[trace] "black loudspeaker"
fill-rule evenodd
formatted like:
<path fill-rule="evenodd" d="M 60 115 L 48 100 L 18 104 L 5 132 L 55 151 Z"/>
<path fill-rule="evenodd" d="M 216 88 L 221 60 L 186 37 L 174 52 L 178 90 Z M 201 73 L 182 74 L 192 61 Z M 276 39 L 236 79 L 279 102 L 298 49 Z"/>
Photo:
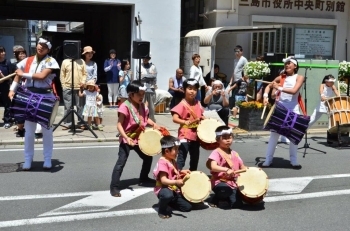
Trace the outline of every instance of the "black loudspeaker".
<path fill-rule="evenodd" d="M 81 41 L 79 40 L 64 40 L 63 43 L 63 59 L 80 59 L 81 55 Z"/>
<path fill-rule="evenodd" d="M 132 58 L 135 59 L 140 59 L 149 57 L 150 49 L 150 42 L 146 41 L 133 41 L 133 47 Z"/>

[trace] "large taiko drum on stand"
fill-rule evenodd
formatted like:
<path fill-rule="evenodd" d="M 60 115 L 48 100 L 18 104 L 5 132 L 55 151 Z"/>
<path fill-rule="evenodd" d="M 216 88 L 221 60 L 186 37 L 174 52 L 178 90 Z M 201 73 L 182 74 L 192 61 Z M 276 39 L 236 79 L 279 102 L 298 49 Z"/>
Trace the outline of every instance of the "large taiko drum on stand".
<path fill-rule="evenodd" d="M 310 116 L 299 115 L 290 110 L 286 109 L 280 102 L 276 102 L 270 110 L 265 121 L 264 126 L 264 130 L 269 130 L 275 132 L 288 138 L 293 144 L 298 145 L 306 132 L 310 120 Z"/>
<path fill-rule="evenodd" d="M 215 132 L 216 128 L 217 128 L 222 125 L 218 120 L 212 118 L 208 118 L 208 119 L 201 120 L 197 128 L 197 135 L 199 139 L 201 147 L 204 149 L 209 150 L 213 150 L 217 148 L 218 147 L 218 143 L 216 141 L 216 136 Z"/>
<path fill-rule="evenodd" d="M 191 173 L 186 175 L 183 179 L 184 184 L 181 188 L 181 191 L 184 197 L 190 202 L 195 203 L 199 203 L 204 201 L 210 195 L 211 189 L 211 183 L 209 177 L 204 173 L 200 171 L 192 171 Z"/>
<path fill-rule="evenodd" d="M 243 201 L 249 204 L 255 204 L 261 202 L 265 196 L 267 192 L 269 183 L 268 182 L 268 177 L 264 171 L 260 168 L 254 167 L 247 167 L 246 171 L 238 174 L 240 175 L 237 178 L 236 184 L 237 184 L 239 192 L 241 195 Z"/>
<path fill-rule="evenodd" d="M 151 128 L 147 128 L 143 131 L 140 134 L 138 138 L 138 144 L 141 151 L 145 154 L 149 156 L 154 156 L 160 153 L 161 153 L 161 146 L 160 141 L 162 137 L 166 135 L 170 135 L 169 131 L 163 127 L 159 130 Z"/>
<path fill-rule="evenodd" d="M 329 128 L 328 132 L 331 133 L 337 133 L 339 128 L 340 133 L 346 133 L 350 131 L 350 97 L 346 96 L 341 96 L 337 97 L 333 97 L 326 100 L 325 103 L 326 104 L 329 116 Z"/>
<path fill-rule="evenodd" d="M 55 120 L 59 106 L 59 102 L 56 97 L 49 93 L 47 94 L 38 94 L 34 93 L 27 89 L 20 87 L 17 91 L 12 100 L 10 109 L 11 111 L 11 115 L 17 120 L 27 120 L 33 122 L 38 123 L 44 127 L 44 128 L 49 129 L 53 124 Z"/>

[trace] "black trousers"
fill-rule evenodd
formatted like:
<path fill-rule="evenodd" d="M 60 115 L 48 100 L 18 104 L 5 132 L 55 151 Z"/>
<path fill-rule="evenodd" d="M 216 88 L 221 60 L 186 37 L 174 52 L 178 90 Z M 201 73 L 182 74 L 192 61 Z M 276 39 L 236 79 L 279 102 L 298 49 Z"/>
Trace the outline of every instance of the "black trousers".
<path fill-rule="evenodd" d="M 158 213 L 162 214 L 166 214 L 166 210 L 168 205 L 180 211 L 187 212 L 191 211 L 192 207 L 192 205 L 179 193 L 177 193 L 173 191 L 168 188 L 162 188 L 158 194 L 159 202 L 159 206 Z"/>
<path fill-rule="evenodd" d="M 215 194 L 211 201 L 212 203 L 217 205 L 220 200 L 227 200 L 232 208 L 239 207 L 240 207 L 243 203 L 238 192 L 236 188 L 233 189 L 225 183 L 223 182 L 222 182 L 218 184 L 212 189 Z"/>
<path fill-rule="evenodd" d="M 0 84 L 0 100 L 4 108 L 4 110 L 3 119 L 4 123 L 10 123 L 11 121 L 10 109 L 11 101 L 8 96 L 9 90 L 9 86 L 7 82 L 5 80 L 5 82 Z"/>
<path fill-rule="evenodd" d="M 119 148 L 118 159 L 114 167 L 110 186 L 111 190 L 113 188 L 120 190 L 120 179 L 125 165 L 129 156 L 130 150 L 134 150 L 139 156 L 143 161 L 143 162 L 139 178 L 141 179 L 139 180 L 147 179 L 148 177 L 149 171 L 150 173 L 153 158 L 152 156 L 148 156 L 141 152 L 141 151 L 138 145 L 133 147 L 127 144 L 122 142 Z"/>
<path fill-rule="evenodd" d="M 195 171 L 197 170 L 200 152 L 200 143 L 197 141 L 192 141 L 190 142 L 182 142 L 179 148 L 179 150 L 177 160 L 177 165 L 180 171 L 181 170 L 182 170 L 185 164 L 188 152 L 189 152 L 190 156 L 190 166 L 189 170 L 191 171 Z"/>

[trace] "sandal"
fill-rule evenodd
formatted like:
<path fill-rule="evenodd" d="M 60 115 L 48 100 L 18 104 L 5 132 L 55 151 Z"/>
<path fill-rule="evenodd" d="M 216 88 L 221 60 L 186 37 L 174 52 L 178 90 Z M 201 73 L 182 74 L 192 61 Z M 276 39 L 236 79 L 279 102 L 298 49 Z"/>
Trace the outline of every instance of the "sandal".
<path fill-rule="evenodd" d="M 167 219 L 170 218 L 170 215 L 166 215 L 158 213 L 159 218 L 163 219 Z"/>
<path fill-rule="evenodd" d="M 208 203 L 209 206 L 213 208 L 217 208 L 218 207 L 217 204 L 212 203 Z"/>

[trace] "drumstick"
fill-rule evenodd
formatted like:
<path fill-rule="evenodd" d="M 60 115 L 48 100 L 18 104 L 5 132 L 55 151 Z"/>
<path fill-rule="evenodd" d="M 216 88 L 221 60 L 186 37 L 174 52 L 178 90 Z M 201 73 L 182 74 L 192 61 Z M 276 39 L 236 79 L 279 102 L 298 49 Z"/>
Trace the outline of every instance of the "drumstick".
<path fill-rule="evenodd" d="M 251 98 L 252 99 L 254 98 L 250 95 L 248 94 L 247 93 L 247 97 Z"/>
<path fill-rule="evenodd" d="M 1 83 L 7 80 L 16 75 L 16 73 L 12 73 L 12 74 L 6 76 L 0 79 L 0 83 Z"/>
<path fill-rule="evenodd" d="M 269 84 L 272 83 L 272 82 L 260 80 L 255 80 L 255 81 Z"/>
<path fill-rule="evenodd" d="M 233 172 L 236 173 L 234 174 L 246 172 L 248 170 L 246 169 L 241 169 Z"/>
<path fill-rule="evenodd" d="M 263 119 L 265 112 L 267 106 L 265 105 L 263 109 L 262 116 L 261 114 L 261 119 Z"/>

